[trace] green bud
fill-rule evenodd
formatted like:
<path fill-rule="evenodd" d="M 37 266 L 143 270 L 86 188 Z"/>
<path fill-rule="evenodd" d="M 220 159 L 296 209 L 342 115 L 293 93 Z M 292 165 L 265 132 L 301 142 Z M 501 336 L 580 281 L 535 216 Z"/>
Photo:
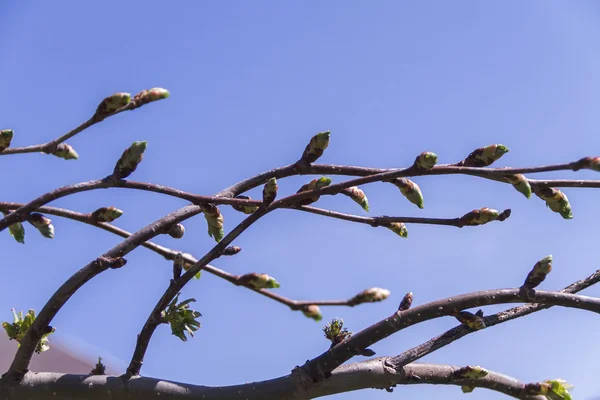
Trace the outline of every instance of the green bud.
<path fill-rule="evenodd" d="M 532 191 L 531 187 L 528 180 L 524 175 L 520 174 L 516 174 L 514 175 L 506 176 L 505 178 L 518 192 L 522 193 L 525 197 L 529 199 L 531 197 Z"/>
<path fill-rule="evenodd" d="M 47 327 L 47 332 L 44 333 L 36 346 L 35 352 L 39 354 L 40 353 L 44 352 L 50 349 L 48 336 L 56 331 L 56 328 L 52 327 Z"/>
<path fill-rule="evenodd" d="M 139 107 L 145 104 L 155 101 L 168 98 L 170 96 L 170 92 L 168 90 L 161 88 L 153 88 L 148 90 L 144 90 L 140 92 L 133 97 L 132 101 L 135 102 L 136 107 Z"/>
<path fill-rule="evenodd" d="M 147 141 L 137 141 L 133 142 L 131 146 L 123 152 L 120 158 L 116 164 L 113 173 L 115 177 L 119 179 L 123 179 L 127 177 L 136 170 L 137 167 L 142 160 L 145 151 L 147 146 Z"/>
<path fill-rule="evenodd" d="M 474 330 L 480 330 L 486 328 L 485 322 L 481 316 L 471 313 L 467 311 L 460 311 L 454 315 L 456 319 L 464 325 Z"/>
<path fill-rule="evenodd" d="M 323 176 L 323 177 L 316 179 L 311 180 L 308 184 L 303 185 L 297 192 L 298 193 L 316 190 L 329 186 L 332 182 L 330 178 Z M 317 201 L 321 197 L 318 195 L 299 201 L 299 205 L 306 205 L 311 204 Z"/>
<path fill-rule="evenodd" d="M 302 311 L 304 315 L 305 316 L 314 320 L 318 322 L 322 320 L 322 314 L 319 307 L 316 305 L 310 305 L 306 307 L 302 310 Z"/>
<path fill-rule="evenodd" d="M 554 188 L 550 188 L 546 188 L 538 189 L 534 192 L 538 197 L 545 201 L 547 206 L 553 211 L 560 214 L 564 219 L 571 219 L 573 218 L 571 206 L 569 202 L 568 197 L 563 192 L 558 189 Z"/>
<path fill-rule="evenodd" d="M 404 311 L 408 310 L 411 306 L 413 301 L 413 293 L 409 291 L 403 298 L 399 306 L 398 311 Z"/>
<path fill-rule="evenodd" d="M 408 232 L 407 228 L 405 224 L 401 222 L 393 222 L 386 225 L 384 226 L 389 229 L 398 235 L 403 238 L 407 238 L 408 236 Z"/>
<path fill-rule="evenodd" d="M 500 144 L 493 144 L 488 146 L 474 150 L 470 155 L 458 164 L 459 166 L 472 167 L 486 167 L 490 165 L 499 159 L 510 150 L 505 146 Z"/>
<path fill-rule="evenodd" d="M 278 187 L 276 178 L 272 177 L 274 178 L 270 178 L 264 186 L 263 191 L 263 203 L 267 206 L 271 204 L 275 199 L 277 195 L 277 193 Z"/>
<path fill-rule="evenodd" d="M 96 111 L 96 115 L 100 116 L 104 116 L 108 115 L 125 106 L 130 102 L 131 98 L 131 94 L 127 93 L 119 92 L 105 98 L 102 101 L 98 106 Z"/>
<path fill-rule="evenodd" d="M 533 289 L 541 284 L 545 279 L 547 275 L 552 269 L 552 262 L 553 260 L 552 255 L 548 255 L 536 263 L 532 269 L 527 276 L 523 286 L 530 289 Z"/>
<path fill-rule="evenodd" d="M 183 261 L 183 270 L 188 271 L 197 261 L 191 254 L 187 253 L 183 253 L 182 255 Z M 201 271 L 200 271 L 194 275 L 195 279 L 200 279 L 201 275 Z M 194 261 L 192 262 L 186 261 L 188 260 L 188 259 Z"/>
<path fill-rule="evenodd" d="M 245 214 L 251 214 L 255 212 L 259 208 L 258 206 L 232 205 L 232 208 L 236 210 Z M 239 195 L 234 197 L 237 199 L 241 199 L 250 200 L 252 199 L 248 196 L 244 195 Z"/>
<path fill-rule="evenodd" d="M 369 205 L 367 197 L 363 191 L 356 186 L 354 186 L 349 188 L 345 189 L 339 192 L 349 197 L 358 204 L 366 211 L 369 212 Z"/>
<path fill-rule="evenodd" d="M 463 393 L 470 393 L 474 391 L 475 387 L 471 386 L 461 386 L 461 389 Z"/>
<path fill-rule="evenodd" d="M 313 136 L 303 152 L 302 159 L 309 163 L 312 163 L 322 156 L 324 150 L 328 147 L 330 139 L 330 131 L 324 131 L 326 132 L 321 132 L 314 136 Z"/>
<path fill-rule="evenodd" d="M 461 379 L 479 379 L 485 377 L 490 373 L 486 369 L 479 366 L 467 366 L 456 370 L 454 374 L 456 378 Z"/>
<path fill-rule="evenodd" d="M 223 224 L 224 220 L 223 216 L 217 206 L 209 203 L 202 206 L 202 210 L 204 213 L 208 226 L 208 233 L 210 237 L 214 238 L 216 242 L 220 242 L 224 238 L 224 233 Z"/>
<path fill-rule="evenodd" d="M 169 229 L 167 233 L 170 236 L 175 239 L 179 239 L 183 237 L 185 233 L 185 227 L 181 224 L 173 224 Z"/>
<path fill-rule="evenodd" d="M 123 215 L 123 211 L 113 206 L 107 207 L 102 207 L 98 209 L 91 213 L 91 219 L 95 222 L 104 222 L 108 223 L 113 221 L 117 219 Z"/>
<path fill-rule="evenodd" d="M 279 288 L 280 284 L 272 277 L 266 274 L 251 273 L 241 276 L 238 280 L 238 284 L 249 286 L 255 289 L 266 289 Z"/>
<path fill-rule="evenodd" d="M 348 338 L 352 335 L 344 325 L 344 321 L 340 318 L 335 318 L 324 327 L 322 328 L 326 338 L 332 342 L 332 346 L 336 345 Z"/>
<path fill-rule="evenodd" d="M 368 302 L 377 302 L 385 300 L 390 294 L 390 290 L 374 287 L 376 288 L 371 288 L 363 291 L 356 295 L 352 299 L 348 302 L 353 305 L 356 305 Z"/>
<path fill-rule="evenodd" d="M 10 129 L 6 129 L 4 130 L 0 130 L 0 152 L 4 151 L 4 150 L 10 146 L 14 133 L 14 131 Z"/>
<path fill-rule="evenodd" d="M 52 154 L 56 156 L 57 157 L 62 158 L 66 160 L 70 160 L 72 159 L 77 160 L 78 158 L 78 154 L 73 148 L 73 147 L 65 143 L 61 143 L 57 145 L 56 149 Z"/>
<path fill-rule="evenodd" d="M 414 164 L 416 168 L 426 170 L 428 170 L 432 168 L 436 165 L 437 161 L 438 158 L 436 154 L 432 152 L 424 152 L 417 156 L 417 157 Z"/>
<path fill-rule="evenodd" d="M 535 395 L 541 395 L 545 397 L 550 400 L 571 400 L 572 397 L 568 391 L 570 389 L 574 386 L 561 379 L 556 379 L 554 380 L 547 380 L 542 382 L 526 384 L 524 389 L 526 394 Z"/>
<path fill-rule="evenodd" d="M 401 192 L 410 202 L 414 204 L 421 209 L 424 207 L 423 196 L 419 186 L 414 182 L 408 179 L 404 178 L 397 178 L 390 181 L 393 185 L 399 188 Z"/>
<path fill-rule="evenodd" d="M 52 224 L 50 219 L 41 214 L 37 213 L 32 213 L 27 217 L 27 221 L 32 225 L 45 237 L 50 239 L 54 238 L 54 228 Z"/>
<path fill-rule="evenodd" d="M 25 231 L 23 226 L 22 223 L 18 222 L 9 226 L 9 232 L 12 237 L 19 243 L 24 243 Z M 7 217 L 8 213 L 4 211 L 2 211 L 2 214 Z"/>
<path fill-rule="evenodd" d="M 588 169 L 596 171 L 600 171 L 600 157 L 586 157 L 581 159 L 578 163 L 580 164 L 581 168 Z"/>
<path fill-rule="evenodd" d="M 464 225 L 482 225 L 495 220 L 500 216 L 500 212 L 497 210 L 485 207 L 478 210 L 474 210 L 462 216 L 461 220 Z"/>

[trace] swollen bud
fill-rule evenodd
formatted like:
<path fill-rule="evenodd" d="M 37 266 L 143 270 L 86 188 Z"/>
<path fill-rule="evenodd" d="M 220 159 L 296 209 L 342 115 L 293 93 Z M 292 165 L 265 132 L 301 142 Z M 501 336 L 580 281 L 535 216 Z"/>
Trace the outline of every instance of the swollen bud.
<path fill-rule="evenodd" d="M 223 256 L 232 256 L 239 253 L 241 251 L 241 247 L 237 246 L 229 246 L 224 249 L 222 253 Z"/>
<path fill-rule="evenodd" d="M 506 146 L 499 144 L 493 144 L 488 146 L 481 148 L 476 149 L 471 153 L 462 161 L 456 164 L 460 166 L 471 167 L 486 167 L 490 165 L 499 159 L 510 150 Z"/>
<path fill-rule="evenodd" d="M 131 94 L 129 93 L 119 92 L 121 93 L 116 93 L 103 99 L 101 103 L 98 106 L 95 113 L 96 116 L 103 117 L 108 115 L 125 106 L 130 102 L 131 98 Z"/>
<path fill-rule="evenodd" d="M 600 171 L 600 157 L 587 157 L 580 159 L 578 163 L 580 166 L 580 168 L 588 169 L 596 171 Z"/>
<path fill-rule="evenodd" d="M 216 242 L 220 242 L 224 236 L 224 232 L 223 225 L 224 219 L 217 206 L 209 203 L 209 204 L 202 205 L 202 210 L 206 219 L 208 226 L 208 232 L 209 236 L 214 238 Z"/>
<path fill-rule="evenodd" d="M 187 253 L 183 253 L 182 255 L 183 259 L 183 268 L 186 272 L 197 262 L 193 256 L 191 254 Z M 200 271 L 195 274 L 195 279 L 200 279 L 201 275 L 201 271 Z M 193 261 L 187 261 L 188 259 Z"/>
<path fill-rule="evenodd" d="M 485 377 L 490 373 L 486 369 L 479 366 L 467 366 L 457 369 L 454 373 L 455 378 L 460 379 L 479 379 Z"/>
<path fill-rule="evenodd" d="M 464 393 L 470 393 L 474 391 L 475 387 L 471 386 L 461 386 L 461 391 Z"/>
<path fill-rule="evenodd" d="M 95 222 L 105 222 L 109 223 L 117 219 L 123 215 L 123 211 L 113 206 L 108 207 L 102 207 L 98 209 L 91 213 L 91 219 Z"/>
<path fill-rule="evenodd" d="M 3 151 L 10 146 L 14 133 L 14 131 L 10 129 L 6 129 L 4 130 L 0 130 L 0 152 Z"/>
<path fill-rule="evenodd" d="M 78 158 L 78 154 L 74 149 L 73 147 L 65 143 L 59 143 L 56 148 L 52 154 L 60 158 L 67 160 L 75 159 L 76 161 Z"/>
<path fill-rule="evenodd" d="M 265 206 L 269 206 L 275 199 L 277 195 L 278 186 L 277 183 L 276 178 L 270 178 L 264 186 L 263 191 L 263 202 Z"/>
<path fill-rule="evenodd" d="M 340 343 L 352 335 L 344 325 L 343 319 L 339 318 L 334 318 L 333 320 L 323 327 L 323 331 L 327 339 L 331 341 L 332 347 Z"/>
<path fill-rule="evenodd" d="M 173 264 L 173 279 L 175 280 L 179 279 L 182 273 L 184 262 L 182 253 L 177 253 L 174 259 Z"/>
<path fill-rule="evenodd" d="M 405 224 L 401 222 L 393 222 L 386 225 L 384 226 L 389 229 L 398 235 L 403 238 L 407 238 L 408 236 L 408 232 L 407 228 Z"/>
<path fill-rule="evenodd" d="M 172 225 L 169 229 L 167 233 L 170 236 L 175 239 L 179 239 L 183 237 L 185 233 L 185 228 L 182 224 L 178 223 L 179 224 Z"/>
<path fill-rule="evenodd" d="M 413 165 L 418 169 L 424 170 L 428 170 L 434 167 L 437 162 L 438 157 L 435 153 L 431 152 L 423 152 L 417 157 Z"/>
<path fill-rule="evenodd" d="M 245 214 L 251 214 L 255 212 L 259 208 L 258 206 L 250 205 L 249 206 L 243 205 L 232 205 L 232 208 L 236 210 Z M 237 199 L 251 200 L 252 199 L 248 196 L 244 195 L 239 195 L 234 197 Z"/>
<path fill-rule="evenodd" d="M 168 90 L 161 88 L 153 88 L 148 90 L 144 90 L 135 95 L 132 100 L 137 108 L 145 104 L 155 101 L 168 98 L 170 94 Z"/>
<path fill-rule="evenodd" d="M 352 186 L 354 187 L 347 188 L 341 191 L 340 193 L 345 195 L 349 197 L 358 204 L 366 211 L 369 212 L 369 205 L 368 200 L 365 194 L 361 189 L 356 186 Z"/>
<path fill-rule="evenodd" d="M 540 198 L 545 201 L 547 206 L 553 211 L 560 214 L 564 219 L 571 219 L 573 218 L 571 206 L 567 197 L 563 192 L 558 189 L 546 187 L 546 188 L 536 189 L 535 194 Z"/>
<path fill-rule="evenodd" d="M 553 259 L 551 254 L 542 259 L 537 262 L 527 276 L 525 281 L 523 287 L 530 289 L 533 289 L 541 284 L 545 279 L 548 273 L 550 273 L 552 269 L 552 263 Z"/>
<path fill-rule="evenodd" d="M 305 307 L 302 311 L 304 315 L 305 316 L 314 320 L 318 322 L 322 320 L 322 314 L 319 307 L 316 305 L 310 305 Z"/>
<path fill-rule="evenodd" d="M 252 287 L 256 289 L 266 289 L 279 288 L 280 284 L 272 277 L 266 274 L 251 273 L 243 275 L 239 278 L 237 283 L 241 285 L 246 285 Z"/>
<path fill-rule="evenodd" d="M 25 244 L 24 243 L 25 231 L 23 226 L 21 222 L 17 222 L 9 226 L 9 232 L 12 237 L 19 243 Z M 3 215 L 7 217 L 8 213 L 4 211 L 2 211 Z"/>
<path fill-rule="evenodd" d="M 535 395 L 541 395 L 550 400 L 570 400 L 572 398 L 568 390 L 573 388 L 573 385 L 561 379 L 555 379 L 553 380 L 547 380 L 542 382 L 526 384 L 524 390 L 526 394 Z"/>
<path fill-rule="evenodd" d="M 404 311 L 408 310 L 411 306 L 413 301 L 413 293 L 409 291 L 403 298 L 399 306 L 398 311 Z"/>
<path fill-rule="evenodd" d="M 501 213 L 497 210 L 485 207 L 478 210 L 474 210 L 464 215 L 460 218 L 461 222 L 465 225 L 481 225 L 495 220 L 499 217 Z"/>
<path fill-rule="evenodd" d="M 457 320 L 463 324 L 474 330 L 480 330 L 486 328 L 485 322 L 481 316 L 471 313 L 467 311 L 461 311 L 453 315 Z"/>
<path fill-rule="evenodd" d="M 37 213 L 32 213 L 27 217 L 27 221 L 37 229 L 44 237 L 52 239 L 54 236 L 54 228 L 52 224 L 50 219 L 41 214 Z"/>
<path fill-rule="evenodd" d="M 330 139 L 330 131 L 326 131 L 316 134 L 318 135 L 313 136 L 303 152 L 302 159 L 303 160 L 309 163 L 313 163 L 320 157 L 321 157 L 325 149 L 328 147 Z"/>
<path fill-rule="evenodd" d="M 514 175 L 506 176 L 505 179 L 518 191 L 523 194 L 526 198 L 530 198 L 532 193 L 532 189 L 527 179 L 524 175 L 520 174 L 516 174 Z"/>
<path fill-rule="evenodd" d="M 316 179 L 311 180 L 308 184 L 303 185 L 297 192 L 298 193 L 308 191 L 317 190 L 330 185 L 331 183 L 331 179 L 327 177 L 323 176 L 323 177 Z M 321 197 L 318 195 L 297 202 L 301 205 L 306 205 L 311 204 L 317 201 Z"/>
<path fill-rule="evenodd" d="M 147 146 L 147 141 L 137 141 L 133 142 L 131 146 L 123 152 L 120 158 L 115 166 L 113 174 L 117 179 L 123 179 L 127 177 L 136 170 L 137 167 L 142 160 L 145 151 Z"/>
<path fill-rule="evenodd" d="M 351 299 L 349 300 L 349 304 L 356 305 L 368 302 L 377 302 L 385 300 L 390 294 L 390 290 L 379 288 L 372 288 L 365 290 L 360 293 L 356 295 Z"/>
<path fill-rule="evenodd" d="M 424 206 L 423 200 L 423 196 L 419 186 L 414 182 L 408 179 L 404 178 L 397 178 L 390 181 L 393 185 L 399 188 L 401 192 L 410 202 L 414 204 L 422 210 Z"/>

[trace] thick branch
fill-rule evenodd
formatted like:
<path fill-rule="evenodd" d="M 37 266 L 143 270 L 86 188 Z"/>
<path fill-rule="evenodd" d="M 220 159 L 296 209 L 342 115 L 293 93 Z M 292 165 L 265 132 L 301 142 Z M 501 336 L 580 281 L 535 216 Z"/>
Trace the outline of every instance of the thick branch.
<path fill-rule="evenodd" d="M 143 243 L 162 232 L 165 228 L 181 221 L 200 212 L 200 208 L 196 206 L 188 206 L 180 209 L 143 228 L 78 271 L 59 287 L 37 316 L 22 342 L 8 371 L 2 378 L 3 383 L 13 384 L 19 381 L 27 369 L 37 344 L 41 338 L 45 327 L 47 327 L 60 309 L 78 289 L 95 276 L 109 268 L 117 268 L 123 265 L 120 261 L 124 256 Z"/>
<path fill-rule="evenodd" d="M 405 311 L 397 312 L 390 316 L 355 334 L 345 341 L 337 345 L 314 359 L 308 361 L 303 367 L 312 381 L 317 381 L 327 376 L 333 370 L 352 358 L 356 354 L 377 342 L 405 328 L 428 320 L 451 315 L 458 311 L 487 305 L 509 303 L 543 303 L 587 310 L 600 314 L 600 299 L 564 293 L 543 291 L 527 292 L 516 288 L 508 289 L 489 290 L 465 294 L 420 305 Z"/>
<path fill-rule="evenodd" d="M 20 384 L 13 390 L 12 399 L 25 398 L 32 400 L 65 400 L 70 399 L 103 400 L 109 397 L 115 400 L 140 400 L 158 397 L 167 400 L 194 399 L 211 400 L 304 400 L 335 394 L 370 388 L 386 389 L 393 385 L 422 384 L 468 386 L 493 390 L 520 399 L 538 399 L 538 397 L 528 397 L 522 393 L 524 385 L 516 379 L 490 371 L 486 377 L 477 379 L 456 379 L 455 372 L 459 367 L 444 365 L 414 363 L 397 370 L 385 366 L 386 357 L 345 365 L 335 371 L 328 380 L 314 384 L 309 382 L 304 382 L 295 374 L 260 382 L 221 387 L 212 387 L 186 384 L 142 377 L 134 377 L 127 381 L 115 376 L 94 376 L 47 373 L 28 373 Z"/>
<path fill-rule="evenodd" d="M 392 358 L 388 361 L 390 366 L 397 368 L 401 367 L 417 360 L 471 333 L 475 332 L 462 325 L 459 325 L 438 336 L 431 339 Z M 485 317 L 484 320 L 487 327 L 489 327 L 521 317 L 528 315 L 532 313 L 550 308 L 553 305 L 543 304 L 528 304 L 511 308 Z M 560 293 L 576 293 L 600 282 L 600 269 L 593 274 L 564 288 Z"/>

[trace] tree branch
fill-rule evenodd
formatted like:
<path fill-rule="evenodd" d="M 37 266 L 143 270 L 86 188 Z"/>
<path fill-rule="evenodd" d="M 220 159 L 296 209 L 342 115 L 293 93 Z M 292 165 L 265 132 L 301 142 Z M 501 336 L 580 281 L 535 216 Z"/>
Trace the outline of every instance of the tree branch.
<path fill-rule="evenodd" d="M 600 314 L 600 299 L 558 292 L 539 291 L 529 292 L 524 291 L 519 288 L 509 289 L 487 290 L 465 294 L 432 302 L 417 306 L 405 311 L 399 311 L 388 317 L 359 332 L 317 357 L 306 362 L 303 367 L 310 379 L 316 381 L 328 376 L 333 370 L 352 358 L 356 354 L 377 342 L 401 330 L 425 321 L 445 316 L 449 316 L 461 310 L 487 305 L 509 303 L 543 303 L 587 310 Z"/>
<path fill-rule="evenodd" d="M 295 373 L 266 381 L 220 387 L 201 386 L 167 381 L 139 376 L 126 381 L 117 376 L 101 375 L 82 375 L 51 373 L 27 373 L 22 382 L 12 390 L 12 398 L 26 398 L 32 400 L 69 400 L 77 398 L 84 398 L 88 400 L 103 400 L 109 397 L 116 400 L 141 400 L 158 396 L 162 399 L 173 400 L 187 399 L 218 400 L 303 400 L 369 388 L 387 389 L 391 386 L 421 384 L 468 386 L 493 390 L 516 398 L 534 400 L 545 398 L 528 396 L 523 393 L 524 384 L 513 378 L 490 371 L 486 377 L 477 379 L 458 379 L 455 374 L 459 367 L 447 365 L 414 363 L 397 370 L 387 367 L 385 363 L 387 356 L 344 366 L 335 371 L 329 379 L 318 383 L 302 382 Z"/>
<path fill-rule="evenodd" d="M 413 362 L 471 333 L 476 332 L 462 325 L 459 325 L 438 336 L 431 339 L 415 347 L 405 351 L 399 355 L 389 359 L 388 362 L 391 367 L 398 368 Z M 527 304 L 525 305 L 511 308 L 492 315 L 484 317 L 485 327 L 490 327 L 505 322 L 528 315 L 535 312 L 547 309 L 552 307 L 552 305 L 544 304 Z M 563 293 L 576 293 L 600 282 L 600 269 L 587 278 L 573 283 L 559 292 Z"/>

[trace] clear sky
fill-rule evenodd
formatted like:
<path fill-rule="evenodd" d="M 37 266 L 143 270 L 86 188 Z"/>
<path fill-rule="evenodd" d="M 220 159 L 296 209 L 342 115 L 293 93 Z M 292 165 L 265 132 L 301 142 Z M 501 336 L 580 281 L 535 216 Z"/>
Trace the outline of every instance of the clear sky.
<path fill-rule="evenodd" d="M 598 103 L 600 99 L 600 5 L 596 2 L 491 2 L 227 1 L 211 2 L 105 1 L 101 3 L 71 0 L 59 2 L 4 1 L 0 6 L 1 93 L 0 128 L 15 129 L 14 146 L 42 143 L 59 136 L 90 117 L 101 98 L 118 91 L 137 92 L 157 85 L 171 90 L 171 98 L 106 120 L 69 141 L 81 157 L 75 162 L 39 154 L 0 157 L 2 200 L 25 202 L 55 187 L 106 176 L 123 150 L 135 140 L 148 140 L 145 160 L 131 178 L 209 195 L 252 174 L 295 161 L 312 135 L 323 130 L 332 130 L 331 144 L 320 162 L 381 167 L 407 167 L 421 151 L 436 151 L 442 163 L 457 162 L 475 148 L 498 142 L 512 149 L 497 166 L 530 166 L 570 161 L 600 152 Z M 374 215 L 455 217 L 479 207 L 512 208 L 513 216 L 506 222 L 465 229 L 409 225 L 409 239 L 401 239 L 389 231 L 292 211 L 278 211 L 261 220 L 234 243 L 244 250 L 237 256 L 216 261 L 214 265 L 236 274 L 258 271 L 274 275 L 283 285 L 277 292 L 295 299 L 342 299 L 373 286 L 386 287 L 393 293 L 386 302 L 351 308 L 323 308 L 325 320 L 341 316 L 354 332 L 393 313 L 405 292 L 413 291 L 416 304 L 475 290 L 519 286 L 535 261 L 552 253 L 555 267 L 542 288 L 558 289 L 597 270 L 600 251 L 597 238 L 599 190 L 567 189 L 575 218 L 567 222 L 536 198 L 528 200 L 509 186 L 475 178 L 446 176 L 417 178 L 425 197 L 425 210 L 419 210 L 388 183 L 364 186 Z M 186 287 L 182 296 L 197 298 L 203 326 L 194 339 L 183 344 L 163 325 L 153 337 L 142 374 L 205 385 L 225 385 L 278 377 L 328 348 L 318 323 L 256 294 L 206 274 Z M 561 377 L 576 385 L 574 395 L 583 400 L 600 393 L 597 368 L 599 318 L 581 311 L 554 309 L 468 336 L 422 360 L 459 365 L 480 365 L 528 382 Z M 57 342 L 85 341 L 81 352 L 116 360 L 116 369 L 124 368 L 132 354 L 135 338 L 171 275 L 171 264 L 144 248 L 129 254 L 126 268 L 104 273 L 80 290 L 54 320 Z M 16 244 L 5 231 L 0 237 L 3 276 L 0 303 L 2 319 L 10 318 L 10 307 L 39 309 L 67 276 L 122 240 L 88 226 L 53 217 L 57 238 L 47 241 L 29 227 L 25 245 Z M 74 195 L 51 204 L 84 212 L 112 204 L 126 212 L 116 225 L 134 231 L 186 203 L 175 199 L 120 188 Z M 395 355 L 457 324 L 449 317 L 415 326 L 373 346 L 378 355 Z M 398 387 L 393 396 L 381 390 L 334 395 L 335 399 L 433 398 L 464 399 L 458 387 Z M 179 241 L 161 236 L 155 242 L 200 256 L 215 243 L 207 235 L 203 216 L 186 222 L 186 236 Z M 362 210 L 348 198 L 324 197 L 319 206 L 363 215 Z M 308 177 L 281 180 L 280 193 L 293 193 Z M 222 206 L 227 231 L 243 218 L 239 213 Z M 593 179 L 599 176 L 589 171 L 542 176 Z M 469 399 L 497 399 L 498 394 L 476 389 Z M 600 297 L 600 287 L 585 292 Z"/>

